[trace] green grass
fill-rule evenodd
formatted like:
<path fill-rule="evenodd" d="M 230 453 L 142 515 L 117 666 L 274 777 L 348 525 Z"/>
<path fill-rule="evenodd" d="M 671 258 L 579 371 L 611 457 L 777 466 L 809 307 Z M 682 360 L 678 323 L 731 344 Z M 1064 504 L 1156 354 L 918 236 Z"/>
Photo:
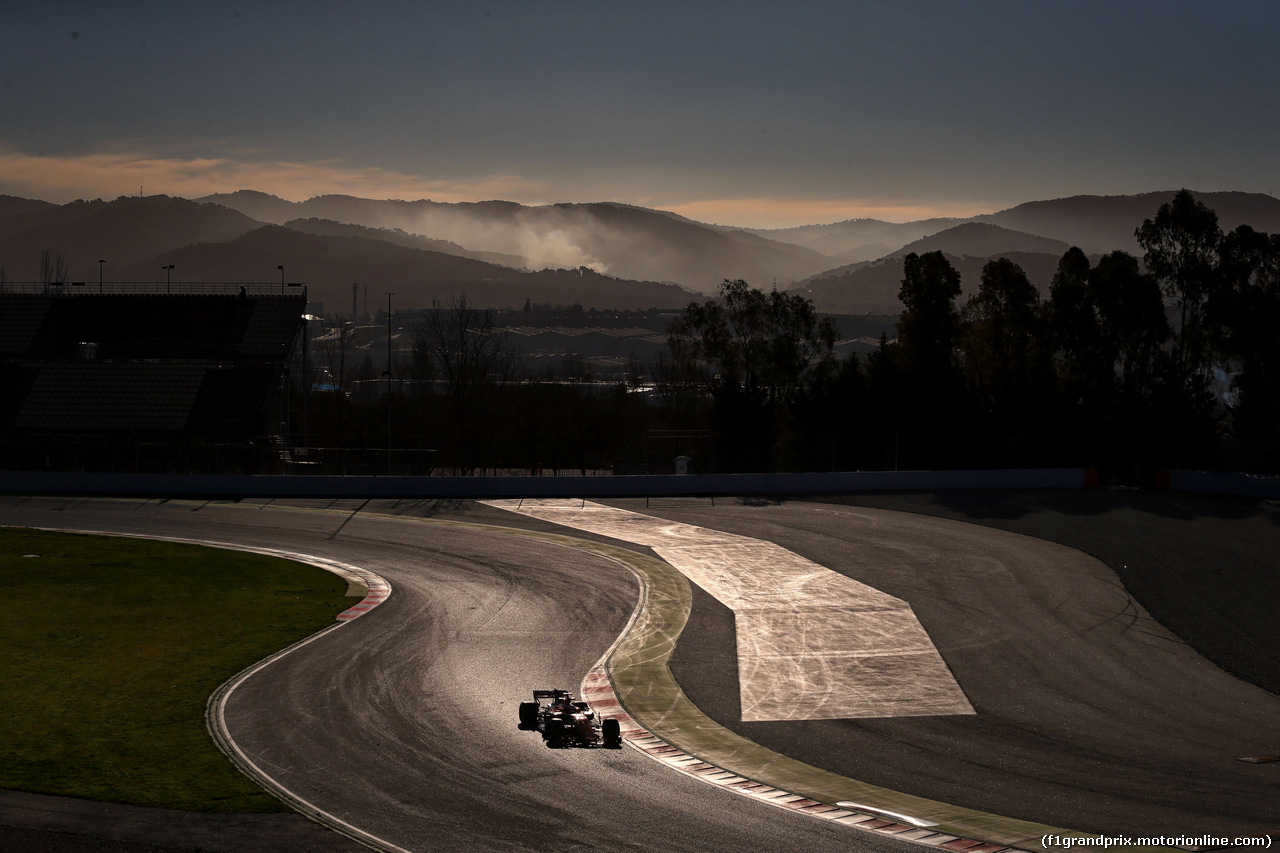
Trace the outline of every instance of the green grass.
<path fill-rule="evenodd" d="M 345 581 L 323 570 L 278 558 L 175 543 L 0 528 L 0 583 L 9 602 L 0 625 L 0 787 L 125 803 L 227 813 L 283 811 L 287 808 L 240 773 L 214 745 L 205 728 L 204 711 L 208 696 L 226 679 L 266 656 L 333 623 L 335 615 L 349 605 Z"/>

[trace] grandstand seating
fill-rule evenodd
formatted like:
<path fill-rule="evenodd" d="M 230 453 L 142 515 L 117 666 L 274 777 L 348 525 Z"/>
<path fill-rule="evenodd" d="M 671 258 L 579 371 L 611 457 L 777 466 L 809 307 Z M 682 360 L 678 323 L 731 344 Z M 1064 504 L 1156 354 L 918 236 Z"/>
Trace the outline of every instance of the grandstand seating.
<path fill-rule="evenodd" d="M 186 427 L 192 406 L 204 378 L 207 366 L 197 363 L 71 363 L 43 364 L 36 372 L 33 384 L 13 424 L 15 429 L 46 432 L 123 430 L 161 432 L 181 431 Z"/>
<path fill-rule="evenodd" d="M 242 293 L 77 293 L 46 295 L 0 292 L 0 438 L 21 442 L 37 435 L 43 441 L 101 436 L 114 441 L 130 441 L 139 437 L 210 440 L 266 436 L 271 405 L 279 391 L 281 377 L 302 326 L 306 295 Z"/>
<path fill-rule="evenodd" d="M 49 297 L 39 296 L 4 296 L 0 301 L 0 357 L 17 356 L 28 353 L 53 300 Z"/>

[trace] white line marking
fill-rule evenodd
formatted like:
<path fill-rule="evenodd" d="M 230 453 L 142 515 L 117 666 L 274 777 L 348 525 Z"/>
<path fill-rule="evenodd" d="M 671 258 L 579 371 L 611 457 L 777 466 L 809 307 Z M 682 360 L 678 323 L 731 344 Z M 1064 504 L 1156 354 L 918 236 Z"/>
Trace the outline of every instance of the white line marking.
<path fill-rule="evenodd" d="M 919 827 L 929 827 L 938 826 L 939 824 L 899 813 L 869 806 L 840 800 L 836 805 L 844 808 L 871 813 L 892 818 L 901 822 Z"/>
<path fill-rule="evenodd" d="M 240 748 L 226 727 L 225 707 L 232 693 L 246 680 L 266 667 L 350 622 L 348 617 L 252 665 L 219 686 L 211 696 L 206 707 L 206 724 L 214 741 L 242 772 L 305 815 L 359 842 L 385 853 L 412 853 L 407 850 L 357 827 L 320 808 L 291 790 L 264 771 Z M 391 586 L 384 578 L 365 569 L 323 558 L 293 552 L 200 539 L 154 535 L 133 534 L 75 528 L 42 528 L 37 529 L 59 532 L 167 541 L 277 556 L 312 565 L 338 575 L 347 580 L 357 576 L 373 590 L 375 584 L 384 592 L 383 599 L 391 594 Z"/>

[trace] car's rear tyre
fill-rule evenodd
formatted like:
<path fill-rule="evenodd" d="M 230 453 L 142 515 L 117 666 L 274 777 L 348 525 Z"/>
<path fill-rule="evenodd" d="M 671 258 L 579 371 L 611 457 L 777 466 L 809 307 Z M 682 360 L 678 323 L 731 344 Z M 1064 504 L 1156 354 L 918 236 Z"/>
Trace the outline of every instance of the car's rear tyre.
<path fill-rule="evenodd" d="M 538 713 L 538 702 L 521 702 L 519 708 L 519 716 L 520 726 L 524 728 L 531 728 L 536 726 Z"/>
<path fill-rule="evenodd" d="M 544 734 L 547 745 L 551 748 L 558 748 L 564 745 L 565 737 L 565 726 L 563 721 L 556 719 L 551 719 L 546 724 Z"/>
<path fill-rule="evenodd" d="M 608 748 L 617 748 L 621 746 L 620 725 L 618 719 L 608 718 L 603 721 L 602 728 L 602 737 L 603 745 Z"/>

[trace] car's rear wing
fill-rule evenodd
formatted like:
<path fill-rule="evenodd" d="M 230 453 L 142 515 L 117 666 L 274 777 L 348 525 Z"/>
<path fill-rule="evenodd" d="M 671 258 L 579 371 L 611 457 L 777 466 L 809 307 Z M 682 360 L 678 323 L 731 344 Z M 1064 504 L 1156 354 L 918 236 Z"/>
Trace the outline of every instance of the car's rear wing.
<path fill-rule="evenodd" d="M 572 693 L 569 691 L 556 689 L 557 690 L 534 690 L 533 695 L 535 700 L 541 700 L 546 699 L 554 702 L 564 698 L 568 698 L 572 700 Z"/>

